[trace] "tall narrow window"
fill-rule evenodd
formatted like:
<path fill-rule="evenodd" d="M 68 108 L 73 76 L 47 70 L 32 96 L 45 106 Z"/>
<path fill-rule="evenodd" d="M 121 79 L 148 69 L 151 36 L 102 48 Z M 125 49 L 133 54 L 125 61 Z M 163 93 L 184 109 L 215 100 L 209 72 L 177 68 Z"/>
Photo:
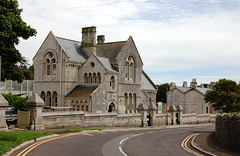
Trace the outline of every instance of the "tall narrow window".
<path fill-rule="evenodd" d="M 88 82 L 87 72 L 86 74 L 85 72 L 84 77 L 84 84 L 87 84 Z"/>
<path fill-rule="evenodd" d="M 50 76 L 51 75 L 51 71 L 50 60 L 48 59 L 46 60 L 47 66 L 47 70 L 46 68 L 47 72 L 47 76 Z"/>
<path fill-rule="evenodd" d="M 125 67 L 125 78 L 128 78 L 128 62 Z"/>
<path fill-rule="evenodd" d="M 81 111 L 84 111 L 84 105 L 83 101 L 80 102 L 81 106 Z"/>
<path fill-rule="evenodd" d="M 92 74 L 90 72 L 89 77 L 89 84 L 92 84 Z"/>
<path fill-rule="evenodd" d="M 137 104 L 136 94 L 134 92 L 133 97 L 133 111 L 136 112 L 136 102 Z"/>
<path fill-rule="evenodd" d="M 129 78 L 131 81 L 132 77 L 132 64 L 133 66 L 132 62 L 130 65 L 129 72 Z"/>
<path fill-rule="evenodd" d="M 80 109 L 79 101 L 76 102 L 77 110 L 78 112 Z"/>
<path fill-rule="evenodd" d="M 114 91 L 115 85 L 115 80 L 113 75 L 110 80 L 110 85 L 111 89 L 113 89 Z"/>
<path fill-rule="evenodd" d="M 134 76 L 134 71 L 135 67 L 134 64 L 135 66 L 134 58 L 131 56 L 130 55 L 127 59 L 125 69 L 125 78 L 129 80 L 134 80 L 135 74 Z"/>
<path fill-rule="evenodd" d="M 56 106 L 57 106 L 57 94 L 54 90 L 53 95 L 53 105 Z"/>
<path fill-rule="evenodd" d="M 97 82 L 96 73 L 93 73 L 93 84 L 97 84 Z"/>
<path fill-rule="evenodd" d="M 88 112 L 88 107 L 89 109 L 88 105 L 88 101 L 85 101 L 85 112 Z"/>
<path fill-rule="evenodd" d="M 128 106 L 128 96 L 126 92 L 125 95 L 125 108 L 127 114 Z"/>
<path fill-rule="evenodd" d="M 52 68 L 53 72 L 53 77 L 57 76 L 56 75 L 56 60 L 54 59 L 52 59 L 52 66 L 53 70 Z"/>
<path fill-rule="evenodd" d="M 50 106 L 51 106 L 52 102 L 51 93 L 49 90 L 47 93 L 47 105 Z"/>
<path fill-rule="evenodd" d="M 129 97 L 129 109 L 131 113 L 132 111 L 132 94 L 130 92 Z"/>
<path fill-rule="evenodd" d="M 74 110 L 75 112 L 75 101 L 72 101 L 73 112 Z"/>
<path fill-rule="evenodd" d="M 45 92 L 43 90 L 41 93 L 41 97 L 44 102 L 45 102 Z"/>

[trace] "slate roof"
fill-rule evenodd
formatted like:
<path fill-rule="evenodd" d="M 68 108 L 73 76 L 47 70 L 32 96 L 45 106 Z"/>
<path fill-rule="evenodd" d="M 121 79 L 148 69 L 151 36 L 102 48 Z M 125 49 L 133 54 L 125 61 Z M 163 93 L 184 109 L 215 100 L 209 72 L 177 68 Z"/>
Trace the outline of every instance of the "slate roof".
<path fill-rule="evenodd" d="M 142 82 L 141 89 L 148 90 L 155 90 L 158 88 L 156 86 L 152 81 L 143 70 L 142 73 L 142 80 L 141 84 Z"/>
<path fill-rule="evenodd" d="M 77 86 L 64 97 L 89 97 L 92 92 L 99 86 L 97 85 L 79 85 Z"/>
<path fill-rule="evenodd" d="M 127 41 L 122 41 L 120 42 L 113 42 L 109 43 L 97 44 L 97 53 L 96 51 L 97 56 L 101 57 L 108 58 L 111 64 L 115 65 L 117 64 L 116 59 L 117 56 L 122 48 L 126 42 Z"/>
<path fill-rule="evenodd" d="M 108 58 L 104 58 L 102 57 L 96 56 L 103 66 L 109 71 L 116 71 L 114 70 L 113 70 Z"/>
<path fill-rule="evenodd" d="M 172 90 L 177 88 L 178 89 L 185 94 L 186 93 L 191 90 L 194 89 L 198 91 L 204 95 L 205 95 L 205 94 L 207 90 L 212 90 L 209 88 L 205 88 L 199 87 L 195 88 L 191 87 L 180 87 L 178 86 L 172 89 Z"/>
<path fill-rule="evenodd" d="M 68 52 L 68 54 L 70 58 L 69 60 L 74 61 L 81 62 L 85 62 L 88 57 L 85 52 L 81 47 L 81 42 L 76 41 L 62 38 L 58 37 L 56 37 L 59 43 L 62 47 L 67 54 Z"/>

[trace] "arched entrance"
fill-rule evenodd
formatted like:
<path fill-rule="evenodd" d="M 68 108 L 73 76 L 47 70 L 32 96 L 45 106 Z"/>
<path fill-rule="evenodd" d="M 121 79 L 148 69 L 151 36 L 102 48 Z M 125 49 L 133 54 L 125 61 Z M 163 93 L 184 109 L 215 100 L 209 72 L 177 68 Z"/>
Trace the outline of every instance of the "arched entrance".
<path fill-rule="evenodd" d="M 109 105 L 108 110 L 108 112 L 115 112 L 115 104 L 113 102 Z"/>

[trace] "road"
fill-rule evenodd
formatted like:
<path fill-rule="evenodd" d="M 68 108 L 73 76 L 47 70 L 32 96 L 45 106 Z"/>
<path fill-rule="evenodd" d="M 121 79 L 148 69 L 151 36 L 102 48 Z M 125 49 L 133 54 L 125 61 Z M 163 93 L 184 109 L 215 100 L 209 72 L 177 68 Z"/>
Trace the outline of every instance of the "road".
<path fill-rule="evenodd" d="M 214 124 L 209 125 L 180 126 L 174 127 L 160 128 L 156 129 L 150 128 L 145 129 L 141 128 L 131 129 L 117 129 L 100 131 L 82 132 L 60 135 L 57 137 L 52 138 L 37 142 L 35 144 L 29 145 L 23 147 L 11 154 L 11 155 L 46 156 L 57 156 L 61 155 L 82 156 L 145 156 L 157 156 L 155 155 L 167 156 L 182 155 L 187 156 L 194 155 L 184 150 L 181 145 L 184 139 L 188 136 L 195 133 L 210 131 L 214 131 Z"/>

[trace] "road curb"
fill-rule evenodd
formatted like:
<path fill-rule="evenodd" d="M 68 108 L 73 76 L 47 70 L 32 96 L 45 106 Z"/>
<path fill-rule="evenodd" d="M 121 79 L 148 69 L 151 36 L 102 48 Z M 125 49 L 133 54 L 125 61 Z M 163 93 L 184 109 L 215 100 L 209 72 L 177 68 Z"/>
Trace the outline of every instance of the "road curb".
<path fill-rule="evenodd" d="M 15 151 L 24 146 L 32 143 L 38 141 L 50 138 L 60 136 L 58 134 L 55 134 L 51 135 L 38 138 L 35 140 L 33 140 L 27 141 L 23 143 L 12 149 L 8 152 L 3 155 L 4 156 L 8 156 L 14 152 Z"/>
<path fill-rule="evenodd" d="M 218 156 L 214 154 L 213 154 L 202 149 L 196 146 L 194 142 L 195 138 L 200 134 L 196 134 L 198 135 L 195 135 L 191 141 L 191 146 L 195 149 L 202 153 L 207 155 L 208 156 Z"/>

